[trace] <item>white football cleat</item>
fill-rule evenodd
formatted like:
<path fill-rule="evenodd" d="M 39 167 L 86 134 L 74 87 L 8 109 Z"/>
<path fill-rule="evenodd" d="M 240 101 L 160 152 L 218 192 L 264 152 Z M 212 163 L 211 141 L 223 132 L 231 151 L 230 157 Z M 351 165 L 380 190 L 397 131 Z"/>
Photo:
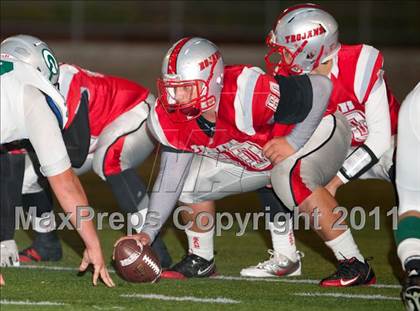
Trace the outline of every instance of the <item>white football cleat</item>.
<path fill-rule="evenodd" d="M 14 240 L 8 240 L 4 241 L 0 241 L 0 266 L 3 267 L 8 267 L 12 266 L 16 267 L 20 265 L 18 251 L 17 246 Z"/>
<path fill-rule="evenodd" d="M 259 263 L 258 265 L 249 267 L 241 270 L 240 275 L 246 277 L 254 277 L 258 278 L 269 277 L 278 277 L 301 276 L 301 258 L 305 256 L 302 252 L 298 251 L 296 252 L 297 256 L 297 260 L 293 261 L 289 258 L 284 255 L 277 253 L 272 250 L 267 250 L 270 255 L 270 259 L 266 261 Z"/>

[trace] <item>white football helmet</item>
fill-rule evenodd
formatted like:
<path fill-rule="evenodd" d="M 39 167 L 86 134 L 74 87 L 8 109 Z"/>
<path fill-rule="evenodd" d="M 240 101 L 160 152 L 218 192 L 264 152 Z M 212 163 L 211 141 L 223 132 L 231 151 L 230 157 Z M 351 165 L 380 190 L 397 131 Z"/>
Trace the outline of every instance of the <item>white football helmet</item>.
<path fill-rule="evenodd" d="M 319 64 L 328 61 L 336 54 L 340 47 L 338 40 L 338 25 L 336 21 L 330 14 L 323 10 L 317 5 L 308 3 L 294 6 L 284 10 L 277 20 L 273 28 L 268 35 L 266 39 L 266 43 L 270 49 L 265 58 L 268 73 L 276 74 L 292 75 L 308 73 L 319 66 Z M 280 58 L 273 62 L 274 57 Z"/>
<path fill-rule="evenodd" d="M 35 37 L 27 35 L 17 35 L 5 39 L 1 44 L 1 58 L 14 58 L 20 61 L 27 63 L 35 68 L 54 85 L 57 83 L 59 75 L 59 66 L 55 56 L 51 49 L 50 49 L 46 43 Z"/>
<path fill-rule="evenodd" d="M 162 66 L 162 78 L 158 80 L 158 88 L 159 96 L 158 101 L 165 109 L 174 122 L 184 122 L 197 118 L 205 111 L 218 106 L 223 85 L 224 63 L 220 52 L 216 45 L 206 39 L 195 37 L 188 37 L 180 40 L 173 45 L 167 53 L 164 58 Z"/>

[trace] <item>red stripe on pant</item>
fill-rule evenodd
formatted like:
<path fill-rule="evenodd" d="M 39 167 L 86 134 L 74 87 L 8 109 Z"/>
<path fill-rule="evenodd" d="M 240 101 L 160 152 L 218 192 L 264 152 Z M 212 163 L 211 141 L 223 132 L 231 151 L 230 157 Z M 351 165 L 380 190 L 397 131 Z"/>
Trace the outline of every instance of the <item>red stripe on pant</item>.
<path fill-rule="evenodd" d="M 302 160 L 300 158 L 292 169 L 290 175 L 290 185 L 293 198 L 295 202 L 296 206 L 298 206 L 308 197 L 312 194 L 312 192 L 306 185 L 303 181 L 301 175 L 301 162 Z"/>
<path fill-rule="evenodd" d="M 105 176 L 108 176 L 117 174 L 121 172 L 122 171 L 121 164 L 121 155 L 124 143 L 126 136 L 123 136 L 119 138 L 118 137 L 117 141 L 112 144 L 108 149 L 105 156 L 104 160 L 103 171 Z"/>

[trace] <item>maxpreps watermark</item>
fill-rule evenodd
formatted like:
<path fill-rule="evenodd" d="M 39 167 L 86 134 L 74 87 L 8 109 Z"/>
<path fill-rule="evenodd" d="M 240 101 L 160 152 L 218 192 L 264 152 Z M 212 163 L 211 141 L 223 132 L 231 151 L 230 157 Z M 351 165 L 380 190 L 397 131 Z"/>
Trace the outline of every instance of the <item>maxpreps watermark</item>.
<path fill-rule="evenodd" d="M 270 208 L 266 207 L 264 212 L 232 213 L 226 212 L 217 212 L 214 216 L 206 212 L 198 213 L 193 222 L 182 223 L 179 219 L 182 212 L 193 214 L 193 209 L 188 206 L 180 206 L 173 211 L 172 221 L 176 229 L 182 230 L 189 229 L 194 225 L 205 232 L 215 227 L 215 233 L 218 237 L 225 231 L 235 230 L 235 236 L 243 236 L 247 230 L 269 230 L 269 222 L 273 224 L 278 233 L 286 233 L 292 224 L 294 230 L 304 229 L 302 230 L 320 229 L 319 220 L 322 216 L 317 208 L 312 215 L 299 212 L 297 207 L 292 213 L 284 213 L 280 212 L 270 217 Z M 48 232 L 54 230 L 71 230 L 80 229 L 83 222 L 95 220 L 97 230 L 109 229 L 114 230 L 122 230 L 125 226 L 127 235 L 140 232 L 145 223 L 151 228 L 157 229 L 161 227 L 161 219 L 158 212 L 149 212 L 146 217 L 147 208 L 135 213 L 124 214 L 120 212 L 97 212 L 90 206 L 77 207 L 76 214 L 73 219 L 71 214 L 62 212 L 56 213 L 44 213 L 41 217 L 37 217 L 36 207 L 32 206 L 27 212 L 21 207 L 16 207 L 15 222 L 16 229 L 27 230 L 31 229 L 41 232 Z M 349 209 L 342 207 L 336 207 L 333 212 L 339 216 L 331 228 L 335 230 L 345 230 L 349 228 L 356 230 L 362 230 L 369 224 L 375 230 L 380 230 L 383 217 L 390 217 L 393 231 L 397 229 L 398 221 L 397 207 L 388 210 L 385 216 L 380 211 L 379 205 L 368 212 L 363 208 L 358 206 Z"/>

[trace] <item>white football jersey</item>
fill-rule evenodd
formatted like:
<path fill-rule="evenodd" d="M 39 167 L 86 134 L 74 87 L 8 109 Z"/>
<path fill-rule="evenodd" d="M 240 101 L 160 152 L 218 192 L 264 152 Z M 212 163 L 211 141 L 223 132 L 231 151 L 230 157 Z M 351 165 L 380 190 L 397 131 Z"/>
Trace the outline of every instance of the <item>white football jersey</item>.
<path fill-rule="evenodd" d="M 26 128 L 24 120 L 24 103 L 23 99 L 25 86 L 32 86 L 38 89 L 53 100 L 46 100 L 46 104 L 50 106 L 60 125 L 64 126 L 67 120 L 67 111 L 65 101 L 58 91 L 41 73 L 31 66 L 25 63 L 16 60 L 2 58 L 0 61 L 0 71 L 1 99 L 0 106 L 1 108 L 0 119 L 1 129 L 0 136 L 2 144 L 22 139 L 28 138 L 28 134 Z"/>

